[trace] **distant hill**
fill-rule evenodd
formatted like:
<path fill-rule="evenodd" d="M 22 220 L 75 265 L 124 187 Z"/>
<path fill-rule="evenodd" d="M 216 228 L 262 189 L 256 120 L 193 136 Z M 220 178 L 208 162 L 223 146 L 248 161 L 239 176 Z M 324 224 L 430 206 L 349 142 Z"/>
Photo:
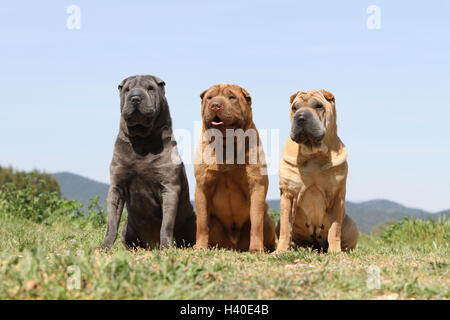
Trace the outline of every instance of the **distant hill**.
<path fill-rule="evenodd" d="M 62 196 L 70 200 L 76 200 L 84 204 L 85 209 L 89 203 L 89 199 L 99 195 L 99 204 L 103 205 L 106 209 L 106 202 L 109 186 L 109 185 L 104 183 L 98 182 L 82 176 L 68 172 L 54 173 L 53 175 L 59 183 L 61 190 Z"/>
<path fill-rule="evenodd" d="M 346 201 L 346 213 L 353 219 L 357 225 L 359 230 L 364 233 L 370 233 L 375 226 L 388 220 L 400 220 L 407 216 L 423 219 L 436 219 L 439 217 L 448 217 L 450 214 L 450 209 L 438 212 L 434 214 L 420 209 L 410 208 L 394 202 L 380 199 L 381 200 L 372 200 L 358 203 Z M 98 195 L 100 200 L 100 204 L 105 206 L 109 185 L 99 182 L 68 172 L 62 172 L 53 174 L 60 184 L 62 196 L 68 199 L 73 199 L 85 204 L 86 207 L 90 199 Z M 270 208 L 279 211 L 280 207 L 280 199 L 275 200 L 266 200 Z"/>
<path fill-rule="evenodd" d="M 446 210 L 440 211 L 434 214 L 437 216 L 441 216 L 446 217 L 450 216 L 450 209 L 448 210 Z"/>
<path fill-rule="evenodd" d="M 426 220 L 431 218 L 436 220 L 437 215 L 420 209 L 410 208 L 394 202 L 393 201 L 378 199 L 380 200 L 372 200 L 359 203 L 350 202 L 346 202 L 346 212 L 355 222 L 361 232 L 370 233 L 375 226 L 388 220 L 400 220 L 407 216 L 413 217 Z"/>
<path fill-rule="evenodd" d="M 388 220 L 401 220 L 407 216 L 423 219 L 427 219 L 431 218 L 436 220 L 440 217 L 448 217 L 450 214 L 450 210 L 446 210 L 436 213 L 432 213 L 419 209 L 406 207 L 393 201 L 380 199 L 378 200 L 372 200 L 358 203 L 346 201 L 346 213 L 354 220 L 357 225 L 359 230 L 364 233 L 370 233 L 375 226 Z M 278 211 L 280 207 L 280 200 L 267 200 L 269 207 Z"/>

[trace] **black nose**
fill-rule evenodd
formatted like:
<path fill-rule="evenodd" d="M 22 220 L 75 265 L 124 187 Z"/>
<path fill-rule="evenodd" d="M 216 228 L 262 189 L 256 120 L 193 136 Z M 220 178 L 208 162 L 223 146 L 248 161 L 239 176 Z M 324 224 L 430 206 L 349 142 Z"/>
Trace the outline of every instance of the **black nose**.
<path fill-rule="evenodd" d="M 141 101 L 141 97 L 137 95 L 133 96 L 130 99 L 131 103 L 134 104 L 139 104 Z"/>
<path fill-rule="evenodd" d="M 306 121 L 306 116 L 304 112 L 299 112 L 301 113 L 298 113 L 297 119 L 299 122 L 303 122 Z"/>

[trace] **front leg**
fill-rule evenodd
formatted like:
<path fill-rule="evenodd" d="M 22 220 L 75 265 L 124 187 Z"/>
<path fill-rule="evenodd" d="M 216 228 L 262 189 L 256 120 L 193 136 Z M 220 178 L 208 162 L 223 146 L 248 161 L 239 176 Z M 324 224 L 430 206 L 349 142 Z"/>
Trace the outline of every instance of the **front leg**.
<path fill-rule="evenodd" d="M 196 240 L 195 249 L 207 249 L 209 244 L 209 217 L 207 207 L 207 199 L 203 185 L 197 183 L 195 193 L 195 200 L 197 215 L 197 225 Z"/>
<path fill-rule="evenodd" d="M 112 184 L 109 189 L 108 193 L 107 204 L 108 218 L 106 235 L 102 244 L 99 248 L 108 250 L 112 247 L 117 237 L 119 225 L 125 202 L 122 189 L 117 185 Z"/>
<path fill-rule="evenodd" d="M 284 191 L 281 196 L 280 205 L 280 230 L 279 241 L 277 247 L 276 252 L 284 252 L 288 250 L 291 242 L 292 236 L 292 231 L 295 218 L 295 212 L 294 201 L 295 195 L 288 191 Z"/>
<path fill-rule="evenodd" d="M 172 247 L 174 243 L 174 229 L 176 217 L 178 212 L 179 196 L 179 188 L 169 187 L 165 187 L 165 188 L 162 194 L 162 222 L 160 232 L 160 249 L 164 249 Z"/>
<path fill-rule="evenodd" d="M 330 228 L 328 232 L 328 236 L 329 252 L 341 252 L 341 239 L 342 223 L 344 218 L 345 212 L 345 188 L 337 195 L 335 200 L 333 206 L 330 211 L 331 217 L 331 224 Z"/>
<path fill-rule="evenodd" d="M 251 225 L 250 234 L 250 241 L 249 252 L 264 252 L 264 235 L 263 231 L 264 223 L 264 215 L 266 208 L 265 198 L 266 194 L 266 190 L 263 184 L 255 186 L 253 191 L 250 195 L 250 221 Z"/>

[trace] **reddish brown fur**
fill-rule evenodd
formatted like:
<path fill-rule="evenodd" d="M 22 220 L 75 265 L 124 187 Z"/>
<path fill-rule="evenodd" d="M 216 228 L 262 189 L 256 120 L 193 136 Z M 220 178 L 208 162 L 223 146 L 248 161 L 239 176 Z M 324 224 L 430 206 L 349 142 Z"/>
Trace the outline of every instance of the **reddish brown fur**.
<path fill-rule="evenodd" d="M 208 164 L 200 162 L 198 157 L 194 169 L 197 182 L 195 196 L 197 215 L 197 229 L 196 248 L 203 249 L 212 246 L 252 252 L 275 249 L 275 227 L 273 222 L 267 214 L 268 207 L 265 201 L 268 185 L 268 177 L 261 172 L 267 167 L 260 156 L 256 164 L 248 164 L 249 147 L 246 143 L 246 164 L 220 164 L 216 163 Z M 202 139 L 207 129 L 211 128 L 211 121 L 218 113 L 224 125 L 217 128 L 224 134 L 226 129 L 257 129 L 252 119 L 251 98 L 247 91 L 238 86 L 229 84 L 214 85 L 201 94 L 203 127 L 197 157 L 203 153 L 209 142 Z M 220 104 L 223 108 L 216 112 L 210 108 L 212 103 Z M 258 137 L 258 148 L 263 156 L 262 148 Z"/>

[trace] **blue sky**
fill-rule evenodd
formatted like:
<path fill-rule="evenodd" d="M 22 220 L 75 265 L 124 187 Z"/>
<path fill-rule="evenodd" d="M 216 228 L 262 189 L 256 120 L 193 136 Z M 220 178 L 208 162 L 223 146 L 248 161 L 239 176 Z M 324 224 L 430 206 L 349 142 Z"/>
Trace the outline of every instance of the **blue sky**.
<path fill-rule="evenodd" d="M 117 86 L 122 79 L 132 74 L 153 74 L 165 79 L 167 95 L 175 128 L 191 130 L 195 144 L 194 121 L 200 120 L 200 92 L 216 83 L 235 83 L 247 89 L 253 97 L 254 122 L 261 129 L 279 129 L 280 147 L 289 133 L 289 96 L 300 89 L 327 89 L 335 94 L 338 114 L 338 132 L 349 151 L 349 172 L 346 199 L 353 201 L 386 198 L 410 206 L 434 211 L 450 208 L 450 98 L 450 2 L 446 1 L 257 1 L 72 1 L 11 1 L 0 4 L 0 111 L 0 165 L 13 165 L 20 169 L 44 169 L 48 172 L 69 171 L 105 182 L 109 182 L 109 164 L 119 123 L 119 100 Z M 73 4 L 81 8 L 81 30 L 70 30 L 66 27 L 67 7 Z M 369 30 L 366 26 L 368 5 L 378 5 L 381 10 L 381 30 Z M 278 176 L 270 175 L 269 198 L 279 198 Z M 186 165 L 192 195 L 195 183 L 192 165 Z M 270 153 L 270 145 L 265 145 L 266 152 Z"/>

